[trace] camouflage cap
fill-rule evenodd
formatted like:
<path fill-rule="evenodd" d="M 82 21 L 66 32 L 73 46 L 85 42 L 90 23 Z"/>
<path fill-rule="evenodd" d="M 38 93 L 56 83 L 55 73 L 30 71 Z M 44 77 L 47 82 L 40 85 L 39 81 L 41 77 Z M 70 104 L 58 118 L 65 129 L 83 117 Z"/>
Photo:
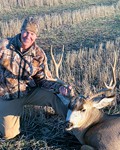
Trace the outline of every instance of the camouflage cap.
<path fill-rule="evenodd" d="M 37 18 L 33 17 L 34 16 L 30 16 L 26 18 L 25 19 L 22 25 L 21 30 L 21 31 L 24 30 L 31 31 L 35 33 L 36 34 L 38 34 L 38 22 Z"/>

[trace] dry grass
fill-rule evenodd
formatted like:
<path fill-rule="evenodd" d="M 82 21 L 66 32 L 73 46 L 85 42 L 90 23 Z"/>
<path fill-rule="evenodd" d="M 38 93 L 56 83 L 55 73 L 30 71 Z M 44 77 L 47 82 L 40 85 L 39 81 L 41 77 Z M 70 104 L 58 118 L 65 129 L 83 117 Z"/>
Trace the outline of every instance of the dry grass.
<path fill-rule="evenodd" d="M 44 16 L 38 15 L 37 17 L 39 21 L 40 26 L 39 27 L 39 34 L 45 30 L 49 30 L 60 27 L 60 26 L 69 24 L 70 25 L 74 24 L 78 24 L 84 21 L 93 19 L 97 18 L 106 17 L 114 16 L 114 15 L 119 13 L 119 3 L 115 5 L 105 6 L 107 5 L 96 6 L 92 6 L 86 9 L 79 9 L 71 11 L 72 10 L 65 11 L 61 13 L 55 13 L 45 14 Z M 2 21 L 0 22 L 1 28 L 1 33 L 0 33 L 2 37 L 11 36 L 15 35 L 16 33 L 20 32 L 20 28 L 23 21 L 18 18 L 13 19 L 8 21 Z"/>
<path fill-rule="evenodd" d="M 73 86 L 77 87 L 82 94 L 83 94 L 86 92 L 82 93 L 84 87 L 84 89 L 87 87 L 84 85 L 88 85 L 89 84 L 91 88 L 96 89 L 102 88 L 104 86 L 104 82 L 109 82 L 111 78 L 111 64 L 113 64 L 114 60 L 113 61 L 114 55 L 114 50 L 115 52 L 116 50 L 118 59 L 116 71 L 116 76 L 118 83 L 117 87 L 118 86 L 119 88 L 119 82 L 120 74 L 119 63 L 120 51 L 119 44 L 120 44 L 116 39 L 116 42 L 111 42 L 109 41 L 105 43 L 107 44 L 101 43 L 101 44 L 96 46 L 96 44 L 94 48 L 80 48 L 79 50 L 70 52 L 71 51 L 65 51 L 64 61 L 61 67 L 61 78 L 65 81 L 73 84 Z M 50 68 L 52 71 L 53 69 L 53 67 L 51 63 Z M 82 90 L 81 88 L 82 86 Z"/>
<path fill-rule="evenodd" d="M 9 4 L 9 0 L 1 0 L 1 11 L 2 9 L 2 8 L 6 10 L 7 10 L 14 6 L 15 7 L 19 7 L 28 8 L 32 6 L 42 7 L 45 6 L 56 6 L 60 5 L 68 3 L 66 4 L 68 4 L 72 2 L 73 3 L 81 1 L 82 0 L 33 0 L 35 1 L 31 0 L 11 0 Z"/>
<path fill-rule="evenodd" d="M 25 110 L 25 115 L 24 113 L 21 119 L 21 135 L 20 135 L 13 139 L 2 143 L 0 140 L 0 149 L 3 150 L 11 150 L 15 149 L 20 150 L 74 150 L 72 149 L 76 150 L 79 149 L 81 145 L 80 144 L 76 139 L 76 138 L 68 134 L 64 131 L 64 120 L 53 113 L 51 113 L 51 108 L 47 107 L 47 108 L 38 107 L 37 109 L 31 106 L 32 107 L 26 107 Z"/>
<path fill-rule="evenodd" d="M 14 8 L 12 7 L 23 8 L 38 7 L 43 7 L 48 6 L 52 7 L 55 6 L 53 7 L 57 6 L 62 5 L 62 6 L 68 4 L 66 5 L 71 5 L 69 4 L 73 3 L 75 4 L 80 2 L 83 3 L 83 1 L 81 0 L 33 0 L 35 1 L 31 0 L 11 0 L 9 3 L 9 0 L 1 0 L 0 7 L 0 11 L 4 10 L 8 11 L 6 10 L 10 11 L 10 9 Z M 114 2 L 116 2 L 116 0 L 112 0 L 110 3 L 108 0 L 100 0 L 99 3 L 105 3 L 107 2 L 108 4 Z M 92 0 L 88 2 L 85 0 L 84 1 L 85 5 L 86 3 L 91 4 L 89 3 L 95 4 L 93 3 L 98 3 L 98 1 L 96 0 Z"/>

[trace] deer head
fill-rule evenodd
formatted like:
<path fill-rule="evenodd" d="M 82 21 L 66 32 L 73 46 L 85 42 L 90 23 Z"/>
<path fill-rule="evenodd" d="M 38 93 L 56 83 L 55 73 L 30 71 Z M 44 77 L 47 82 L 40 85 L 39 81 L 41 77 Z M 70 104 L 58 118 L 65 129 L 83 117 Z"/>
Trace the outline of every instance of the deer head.
<path fill-rule="evenodd" d="M 105 88 L 102 89 L 96 93 L 85 97 L 84 96 L 76 98 L 75 100 L 71 102 L 69 106 L 69 110 L 67 116 L 66 121 L 69 122 L 67 128 L 67 130 L 70 130 L 74 128 L 78 128 L 82 130 L 86 128 L 92 124 L 99 122 L 100 119 L 104 114 L 99 110 L 106 107 L 112 104 L 112 103 L 115 99 L 115 95 L 116 79 L 116 75 L 115 71 L 116 67 L 116 62 L 117 58 L 116 57 L 116 52 L 115 54 L 114 65 L 112 66 L 111 64 L 112 70 L 112 78 L 109 85 L 108 86 L 105 82 Z"/>

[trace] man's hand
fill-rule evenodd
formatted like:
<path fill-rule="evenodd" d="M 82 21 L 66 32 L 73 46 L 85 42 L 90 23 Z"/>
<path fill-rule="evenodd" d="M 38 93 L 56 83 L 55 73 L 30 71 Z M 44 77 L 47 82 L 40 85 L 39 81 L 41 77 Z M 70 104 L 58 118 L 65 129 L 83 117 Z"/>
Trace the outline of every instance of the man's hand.
<path fill-rule="evenodd" d="M 74 91 L 71 85 L 70 85 L 66 87 L 65 86 L 61 86 L 59 89 L 60 94 L 62 94 L 64 96 L 68 96 L 73 97 L 74 95 Z"/>
<path fill-rule="evenodd" d="M 2 58 L 3 54 L 4 53 L 0 52 L 0 58 Z"/>

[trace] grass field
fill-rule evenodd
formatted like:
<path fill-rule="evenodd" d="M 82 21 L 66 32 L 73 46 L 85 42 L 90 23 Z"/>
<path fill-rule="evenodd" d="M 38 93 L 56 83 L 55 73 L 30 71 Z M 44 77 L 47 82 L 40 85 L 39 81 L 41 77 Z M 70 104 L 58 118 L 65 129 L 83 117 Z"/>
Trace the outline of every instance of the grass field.
<path fill-rule="evenodd" d="M 60 69 L 60 77 L 66 82 L 71 84 L 75 89 L 77 93 L 80 93 L 85 95 L 89 95 L 89 92 L 95 92 L 104 87 L 104 82 L 109 82 L 111 78 L 111 72 L 110 63 L 114 64 L 113 63 L 113 59 L 114 51 L 116 51 L 118 59 L 117 64 L 116 72 L 117 84 L 116 95 L 117 93 L 117 104 L 111 107 L 106 110 L 107 113 L 119 113 L 119 97 L 120 93 L 119 89 L 120 81 L 120 71 L 119 67 L 120 65 L 120 19 L 120 0 L 88 0 L 76 0 L 72 1 L 70 0 L 66 1 L 64 0 L 42 0 L 38 2 L 38 0 L 31 1 L 23 0 L 11 0 L 11 4 L 7 4 L 9 0 L 2 0 L 0 6 L 0 38 L 10 37 L 20 32 L 20 27 L 24 18 L 28 15 L 34 15 L 38 17 L 40 23 L 39 32 L 39 36 L 37 41 L 38 45 L 44 49 L 48 57 L 49 66 L 51 71 L 54 72 L 53 65 L 49 56 L 50 45 L 53 45 L 54 52 L 58 60 L 63 44 L 65 47 L 64 59 Z M 22 150 L 79 150 L 81 146 L 75 137 L 65 132 L 64 127 L 64 120 L 54 113 L 53 108 L 45 107 L 46 108 L 29 106 L 30 107 L 25 107 L 23 114 L 21 118 L 21 134 L 17 137 L 11 140 L 5 141 L 0 141 L 0 150 L 15 150 L 13 149 Z"/>

